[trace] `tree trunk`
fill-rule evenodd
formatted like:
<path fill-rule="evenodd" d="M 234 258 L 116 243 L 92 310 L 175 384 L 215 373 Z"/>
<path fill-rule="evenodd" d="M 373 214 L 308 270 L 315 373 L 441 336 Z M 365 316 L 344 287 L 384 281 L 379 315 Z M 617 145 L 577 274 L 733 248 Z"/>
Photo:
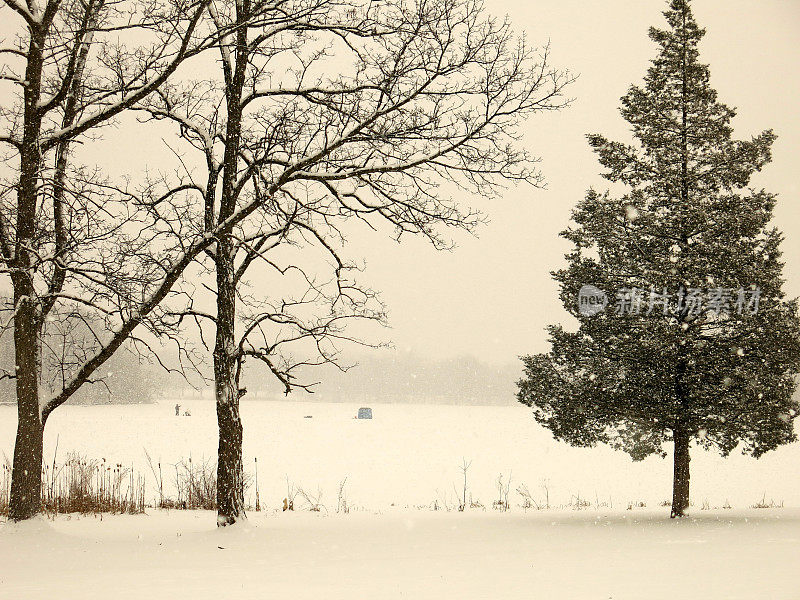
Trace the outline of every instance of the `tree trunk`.
<path fill-rule="evenodd" d="M 41 493 L 42 485 L 41 474 L 43 458 L 43 427 L 37 415 L 23 417 L 21 407 L 19 408 L 20 419 L 18 423 L 14 456 L 9 514 L 10 521 L 22 521 L 36 516 L 41 511 Z"/>
<path fill-rule="evenodd" d="M 239 395 L 237 369 L 237 348 L 235 338 L 236 304 L 236 286 L 234 262 L 236 255 L 236 246 L 230 233 L 219 236 L 216 244 L 215 261 L 217 289 L 216 342 L 214 353 L 216 399 L 219 431 L 217 493 L 218 526 L 231 525 L 244 516 L 242 441 L 242 425 L 239 412 Z M 226 135 L 223 162 L 224 168 L 218 222 L 222 223 L 235 213 L 242 116 L 241 102 L 247 66 L 249 62 L 246 21 L 250 8 L 250 1 L 236 2 L 236 21 L 239 26 L 236 32 L 235 59 L 231 80 L 226 82 L 226 106 L 227 112 Z M 213 216 L 213 199 L 206 207 L 206 227 Z"/>
<path fill-rule="evenodd" d="M 41 163 L 40 134 L 42 121 L 37 108 L 40 95 L 43 63 L 42 54 L 45 36 L 40 32 L 32 32 L 28 52 L 24 98 L 23 137 L 20 152 L 20 173 L 17 191 L 17 212 L 16 237 L 11 277 L 13 286 L 15 308 L 14 327 L 16 391 L 18 412 L 18 422 L 13 464 L 9 518 L 14 521 L 29 519 L 39 512 L 41 505 L 41 475 L 43 452 L 43 423 L 41 417 L 38 389 L 40 316 L 32 276 L 32 251 L 35 247 L 38 187 Z"/>
<path fill-rule="evenodd" d="M 16 301 L 17 310 L 14 321 L 15 356 L 16 364 L 16 389 L 18 413 L 18 424 L 14 452 L 9 517 L 13 522 L 33 518 L 41 509 L 41 477 L 43 454 L 43 424 L 40 415 L 38 381 L 38 328 L 36 306 L 30 296 L 21 295 Z"/>
<path fill-rule="evenodd" d="M 681 429 L 677 429 L 673 431 L 674 449 L 673 497 L 672 502 L 671 518 L 684 517 L 689 505 L 690 475 L 690 451 L 689 449 L 690 437 L 688 433 Z"/>
<path fill-rule="evenodd" d="M 226 235 L 217 244 L 216 264 L 217 278 L 217 308 L 216 341 L 214 354 L 215 392 L 219 434 L 217 478 L 217 496 L 218 526 L 226 526 L 234 523 L 244 515 L 242 443 L 243 430 L 239 412 L 239 393 L 236 379 L 235 310 L 235 286 L 233 268 L 233 251 L 231 238 Z"/>
<path fill-rule="evenodd" d="M 217 473 L 217 526 L 225 526 L 233 524 L 245 516 L 244 509 L 243 478 L 242 445 L 242 425 L 239 414 L 238 392 L 227 385 L 217 385 L 217 414 L 219 430 L 218 460 Z"/>
<path fill-rule="evenodd" d="M 689 403 L 684 381 L 688 363 L 685 345 L 681 345 L 676 373 L 676 393 L 681 413 L 673 433 L 674 449 L 673 491 L 671 518 L 683 517 L 689 505 L 690 457 L 689 448 L 690 436 L 684 421 L 687 416 Z M 687 42 L 684 36 L 682 51 L 682 77 L 681 156 L 681 204 L 684 209 L 689 206 L 689 199 L 688 98 Z M 688 237 L 685 230 L 686 226 L 682 215 L 680 222 L 681 256 L 685 258 L 688 246 Z M 684 290 L 681 300 L 684 305 L 678 321 L 682 325 L 687 324 L 688 309 L 685 305 L 686 297 Z M 683 32 L 687 26 L 687 10 L 684 6 L 683 17 Z"/>

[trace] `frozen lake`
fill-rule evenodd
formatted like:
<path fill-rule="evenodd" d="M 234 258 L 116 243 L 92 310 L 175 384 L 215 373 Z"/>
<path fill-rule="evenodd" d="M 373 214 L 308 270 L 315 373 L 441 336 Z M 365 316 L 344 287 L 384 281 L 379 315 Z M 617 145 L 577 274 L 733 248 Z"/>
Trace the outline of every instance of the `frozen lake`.
<path fill-rule="evenodd" d="M 544 502 L 546 485 L 552 507 L 576 502 L 577 498 L 618 508 L 640 500 L 652 508 L 671 497 L 671 460 L 654 457 L 635 464 L 625 454 L 603 447 L 580 449 L 553 440 L 550 433 L 535 423 L 527 407 L 378 404 L 352 404 L 252 401 L 243 403 L 245 466 L 252 474 L 256 457 L 261 501 L 268 508 L 279 508 L 286 494 L 287 481 L 310 492 L 322 491 L 322 504 L 335 511 L 338 484 L 347 477 L 346 496 L 351 506 L 373 510 L 433 505 L 454 506 L 462 485 L 461 460 L 472 461 L 468 474 L 468 494 L 488 507 L 498 498 L 497 477 L 511 478 L 511 506 L 522 503 L 515 487 L 525 483 L 537 502 Z M 175 417 L 174 400 L 148 405 L 63 406 L 52 414 L 45 437 L 45 462 L 51 462 L 57 439 L 59 459 L 72 449 L 89 457 L 132 466 L 146 475 L 151 492 L 147 501 L 154 500 L 153 479 L 146 464 L 145 449 L 154 461 L 161 461 L 166 485 L 171 465 L 183 459 L 215 460 L 217 442 L 215 407 L 212 401 L 181 399 L 181 412 L 188 410 L 192 415 Z M 704 504 L 720 507 L 727 501 L 736 509 L 746 508 L 764 498 L 793 507 L 800 507 L 800 484 L 795 474 L 800 463 L 800 445 L 792 443 L 757 460 L 737 454 L 725 459 L 697 448 L 692 451 L 692 499 L 696 510 Z M 0 451 L 12 457 L 16 420 L 15 407 L 0 405 Z M 373 420 L 354 420 L 360 406 L 372 406 Z"/>

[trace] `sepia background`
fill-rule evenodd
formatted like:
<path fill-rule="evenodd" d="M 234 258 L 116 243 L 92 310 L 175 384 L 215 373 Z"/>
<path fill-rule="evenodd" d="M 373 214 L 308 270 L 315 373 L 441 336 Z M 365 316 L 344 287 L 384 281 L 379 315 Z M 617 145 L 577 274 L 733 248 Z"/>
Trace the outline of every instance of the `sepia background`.
<path fill-rule="evenodd" d="M 324 382 L 314 398 L 297 392 L 284 402 L 248 402 L 281 393 L 268 372 L 251 369 L 242 408 L 247 486 L 251 523 L 218 531 L 210 511 L 148 509 L 148 515 L 69 516 L 23 529 L 0 528 L 0 596 L 79 598 L 214 598 L 273 596 L 299 598 L 471 598 L 797 598 L 796 560 L 800 526 L 799 444 L 788 444 L 761 458 L 696 451 L 692 458 L 692 494 L 696 510 L 689 521 L 667 521 L 673 465 L 656 454 L 638 462 L 610 447 L 578 448 L 554 439 L 513 396 L 523 367 L 517 357 L 548 350 L 544 326 L 572 319 L 562 308 L 549 272 L 563 265 L 568 244 L 557 235 L 568 226 L 571 210 L 590 187 L 607 187 L 584 135 L 597 132 L 615 140 L 628 140 L 627 124 L 618 113 L 619 98 L 642 79 L 657 48 L 646 36 L 650 25 L 662 27 L 666 0 L 486 0 L 489 13 L 505 16 L 536 45 L 550 40 L 550 64 L 579 76 L 567 93 L 576 99 L 568 109 L 536 116 L 524 124 L 525 144 L 540 158 L 547 189 L 512 186 L 491 200 L 442 189 L 488 217 L 475 236 L 457 233 L 453 251 L 436 252 L 425 240 L 406 237 L 400 243 L 362 226 L 349 226 L 346 257 L 367 263 L 360 279 L 380 292 L 389 312 L 390 329 L 355 327 L 353 333 L 372 343 L 393 342 L 385 348 L 345 347 L 344 359 L 360 366 L 342 375 L 331 369 L 317 376 Z M 45 464 L 55 482 L 56 460 L 102 469 L 139 476 L 148 503 L 181 496 L 181 473 L 213 474 L 219 434 L 211 383 L 191 391 L 185 382 L 121 352 L 102 367 L 113 393 L 99 401 L 142 405 L 68 406 L 52 414 L 44 440 Z M 771 162 L 751 183 L 779 196 L 773 224 L 784 232 L 785 292 L 800 297 L 800 209 L 797 179 L 800 133 L 798 120 L 800 0 L 693 0 L 694 17 L 708 32 L 701 46 L 701 60 L 711 65 L 711 82 L 723 103 L 738 108 L 733 135 L 741 140 L 771 127 L 778 135 Z M 76 151 L 84 162 L 99 165 L 113 177 L 176 169 L 168 128 L 136 126 L 127 114 L 96 142 Z M 0 473 L 0 492 L 8 487 L 17 411 L 0 387 L 0 457 L 8 467 Z M 182 68 L 183 77 L 206 76 L 208 63 L 195 60 Z M 375 419 L 356 419 L 359 406 L 373 406 Z M 0 359 L 11 357 L 8 334 L 0 340 Z M 261 282 L 253 293 L 270 294 L 270 284 Z M 296 498 L 298 510 L 287 511 L 286 500 Z M 10 25 L 0 18 L 0 39 Z M 308 401 L 347 400 L 347 405 Z M 127 369 L 127 379 L 110 375 Z"/>

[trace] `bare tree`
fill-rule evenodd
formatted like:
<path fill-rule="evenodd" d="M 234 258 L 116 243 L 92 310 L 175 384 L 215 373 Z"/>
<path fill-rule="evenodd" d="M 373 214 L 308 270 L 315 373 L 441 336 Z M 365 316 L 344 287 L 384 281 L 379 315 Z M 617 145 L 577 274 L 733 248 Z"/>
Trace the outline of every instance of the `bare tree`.
<path fill-rule="evenodd" d="M 17 521 L 35 515 L 40 505 L 43 430 L 49 413 L 69 399 L 124 342 L 137 326 L 146 323 L 193 258 L 213 241 L 200 237 L 187 240 L 181 246 L 167 245 L 160 224 L 142 222 L 146 214 L 133 202 L 125 186 L 114 185 L 95 170 L 75 165 L 70 156 L 75 141 L 88 142 L 97 130 L 162 85 L 183 62 L 212 45 L 215 40 L 197 27 L 209 2 L 173 3 L 156 0 L 51 0 L 3 0 L 4 15 L 16 21 L 17 37 L 0 50 L 3 61 L 1 83 L 12 88 L 0 110 L 0 139 L 4 167 L 12 174 L 0 189 L 0 255 L 3 273 L 9 276 L 13 289 L 13 317 L 7 324 L 14 329 L 16 394 L 18 409 L 18 425 L 13 467 L 10 518 Z M 50 398 L 43 398 L 39 384 L 43 325 L 57 314 L 81 318 L 71 308 L 79 305 L 92 310 L 103 318 L 107 330 L 62 379 L 62 385 Z M 223 224 L 231 227 L 240 215 Z"/>
<path fill-rule="evenodd" d="M 464 457 L 462 460 L 462 464 L 459 468 L 462 474 L 463 478 L 463 485 L 461 501 L 459 504 L 459 511 L 464 511 L 467 506 L 467 491 L 468 487 L 467 482 L 468 471 L 473 461 L 467 461 Z M 459 493 L 456 493 L 457 498 Z"/>
<path fill-rule="evenodd" d="M 244 356 L 252 356 L 271 365 L 275 347 L 253 345 L 248 334 L 262 332 L 261 323 L 281 321 L 284 310 L 250 315 L 257 326 L 237 341 L 235 333 L 238 272 L 257 259 L 270 263 L 267 253 L 275 240 L 310 241 L 330 254 L 335 275 L 334 302 L 359 303 L 360 287 L 341 286 L 346 265 L 336 248 L 345 242 L 340 223 L 354 218 L 376 229 L 382 221 L 395 227 L 395 235 L 421 234 L 439 248 L 448 246 L 442 227 L 470 229 L 480 221 L 479 213 L 461 209 L 441 193 L 445 181 L 484 195 L 496 194 L 502 179 L 540 184 L 533 158 L 516 141 L 516 126 L 526 114 L 563 107 L 562 90 L 571 77 L 548 66 L 546 49 L 539 53 L 511 34 L 508 23 L 485 17 L 482 4 L 473 0 L 392 1 L 380 4 L 329 0 L 217 3 L 207 0 L 189 4 L 130 0 L 89 2 L 3 0 L 21 20 L 20 45 L 1 49 L 10 64 L 2 79 L 19 87 L 20 104 L 2 108 L 6 129 L 0 139 L 10 150 L 7 161 L 18 174 L 5 191 L 0 219 L 0 250 L 14 289 L 15 372 L 19 413 L 11 517 L 19 521 L 38 511 L 43 427 L 48 415 L 70 397 L 143 323 L 159 334 L 169 309 L 156 310 L 191 263 L 204 251 L 213 262 L 216 278 L 215 380 L 220 428 L 220 524 L 234 522 L 241 512 L 241 430 L 238 376 Z M 218 131 L 180 123 L 205 148 L 219 148 L 223 157 L 208 164 L 207 181 L 170 189 L 164 196 L 138 201 L 126 190 L 68 163 L 69 144 L 161 89 L 182 62 L 214 44 L 220 52 L 222 101 L 213 115 Z M 105 314 L 109 332 L 52 398 L 41 403 L 38 383 L 39 343 L 43 321 L 58 302 L 85 304 Z M 333 333 L 328 320 L 310 327 L 298 319 L 289 323 L 314 342 Z M 150 34 L 151 45 L 135 53 L 116 41 L 136 29 Z M 180 199 L 181 192 L 201 194 L 203 211 Z M 64 216 L 69 197 L 81 219 Z M 286 368 L 274 371 L 291 388 Z M 107 210 L 111 200 L 120 202 L 117 211 Z M 80 240 L 75 232 L 97 231 Z"/>
<path fill-rule="evenodd" d="M 178 125 L 179 139 L 199 153 L 199 177 L 179 155 L 184 168 L 175 181 L 163 176 L 146 185 L 147 208 L 160 220 L 163 200 L 180 194 L 194 199 L 207 235 L 254 198 L 261 205 L 256 215 L 218 238 L 205 254 L 211 263 L 216 286 L 205 286 L 213 295 L 214 310 L 204 311 L 193 303 L 174 313 L 176 326 L 190 317 L 202 327 L 210 322 L 214 329 L 213 359 L 219 433 L 218 470 L 218 524 L 228 525 L 244 514 L 241 419 L 239 415 L 239 401 L 246 391 L 241 384 L 242 367 L 249 358 L 260 362 L 279 380 L 286 393 L 298 388 L 310 391 L 313 384 L 294 375 L 302 367 L 339 363 L 337 341 L 357 341 L 346 334 L 343 323 L 354 318 L 384 321 L 384 310 L 374 293 L 347 276 L 357 268 L 339 255 L 342 235 L 317 209 L 300 179 L 275 186 L 263 176 L 258 165 L 269 162 L 276 132 L 263 129 L 263 111 L 247 112 L 265 102 L 251 97 L 246 86 L 254 87 L 261 75 L 236 79 L 235 73 L 299 48 L 300 40 L 295 37 L 284 43 L 280 38 L 288 32 L 303 32 L 322 23 L 317 13 L 330 2 L 300 2 L 288 17 L 284 6 L 244 3 L 231 16 L 214 3 L 209 8 L 209 18 L 220 37 L 219 49 L 221 69 L 218 82 L 212 79 L 168 84 L 137 107 L 150 120 L 166 119 Z M 247 294 L 250 271 L 259 264 L 278 276 L 279 292 L 266 299 Z M 282 259 L 271 256 L 279 245 L 292 248 Z M 315 247 L 324 257 L 310 255 Z M 331 30 L 348 28 L 334 23 Z"/>
<path fill-rule="evenodd" d="M 254 198 L 260 201 L 259 217 L 218 237 L 207 254 L 214 266 L 216 313 L 200 317 L 215 322 L 214 368 L 219 430 L 219 524 L 233 523 L 241 514 L 241 423 L 239 413 L 241 359 L 252 356 L 262 361 L 289 390 L 306 385 L 290 376 L 294 366 L 335 360 L 319 341 L 347 338 L 338 325 L 349 316 L 382 318 L 380 311 L 367 308 L 374 296 L 343 276 L 353 267 L 339 255 L 346 242 L 343 223 L 356 219 L 375 229 L 388 222 L 398 238 L 405 234 L 423 235 L 439 249 L 449 245 L 442 228 L 471 229 L 481 221 L 478 212 L 461 209 L 441 191 L 445 181 L 487 196 L 497 193 L 502 179 L 538 184 L 542 181 L 531 156 L 515 142 L 519 120 L 532 112 L 558 109 L 567 103 L 561 94 L 571 77 L 548 66 L 546 49 L 538 53 L 512 34 L 508 23 L 486 17 L 481 3 L 473 0 L 390 1 L 382 4 L 333 0 L 296 0 L 268 5 L 245 0 L 235 5 L 211 2 L 207 17 L 220 34 L 220 73 L 204 81 L 186 81 L 163 88 L 139 107 L 151 117 L 177 122 L 184 141 L 203 153 L 199 181 L 188 167 L 181 179 L 153 198 L 193 191 L 203 203 L 204 230 L 209 232 Z M 237 301 L 244 271 L 257 259 L 281 273 L 300 273 L 312 295 L 328 299 L 329 312 L 315 317 L 311 326 L 290 313 L 282 289 L 277 293 L 281 306 L 251 312 L 242 336 L 236 339 Z M 332 260 L 334 293 L 321 293 L 305 252 L 288 264 L 279 264 L 269 256 L 278 244 L 323 248 Z M 300 339 L 312 340 L 314 354 L 293 363 L 275 361 L 277 347 Z M 292 325 L 294 335 L 270 342 L 276 326 Z M 257 333 L 261 343 L 254 347 L 251 335 Z"/>
<path fill-rule="evenodd" d="M 508 497 L 510 492 L 511 478 L 511 473 L 510 473 L 507 481 L 503 482 L 503 473 L 500 473 L 496 482 L 498 493 L 498 500 L 493 503 L 494 507 L 504 512 L 510 508 Z"/>

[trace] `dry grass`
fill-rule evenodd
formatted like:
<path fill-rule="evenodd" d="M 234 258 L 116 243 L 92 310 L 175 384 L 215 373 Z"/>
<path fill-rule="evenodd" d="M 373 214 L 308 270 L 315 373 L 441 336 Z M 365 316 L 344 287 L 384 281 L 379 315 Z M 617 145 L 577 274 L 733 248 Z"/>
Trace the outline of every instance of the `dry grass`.
<path fill-rule="evenodd" d="M 102 513 L 119 513 L 136 514 L 143 513 L 145 508 L 145 482 L 143 477 L 135 473 L 133 469 L 118 463 L 109 463 L 104 459 L 89 459 L 75 452 L 67 454 L 64 462 L 58 463 L 55 456 L 52 463 L 44 465 L 42 472 L 42 511 L 48 515 L 67 513 L 95 514 Z M 7 516 L 9 507 L 12 468 L 8 457 L 4 455 L 0 483 L 0 515 Z"/>
<path fill-rule="evenodd" d="M 11 465 L 10 461 L 5 453 L 3 453 L 2 475 L 0 478 L 0 516 L 7 516 L 9 507 L 10 497 L 11 471 Z"/>
<path fill-rule="evenodd" d="M 751 505 L 751 508 L 759 509 L 776 508 L 783 508 L 784 504 L 783 500 L 777 502 L 771 498 L 769 502 L 766 501 L 766 493 L 764 493 L 761 500 Z"/>
<path fill-rule="evenodd" d="M 109 463 L 104 459 L 89 459 L 73 451 L 67 455 L 65 461 L 58 465 L 54 458 L 52 465 L 44 465 L 43 472 L 42 506 L 44 512 L 49 514 L 70 513 L 119 513 L 136 514 L 143 513 L 145 508 L 145 481 L 143 476 L 135 473 L 133 467 L 127 467 L 119 463 Z"/>
<path fill-rule="evenodd" d="M 57 450 L 52 461 L 44 465 L 42 471 L 42 512 L 48 515 L 71 513 L 91 514 L 108 513 L 140 514 L 147 508 L 216 510 L 217 468 L 216 462 L 208 459 L 197 461 L 190 458 L 162 467 L 161 461 L 154 463 L 145 451 L 156 494 L 152 502 L 146 502 L 148 484 L 146 475 L 120 463 L 108 462 L 105 458 L 92 459 L 75 452 L 68 453 L 62 462 L 56 458 Z M 4 453 L 0 473 L 0 516 L 7 516 L 9 510 L 12 467 L 9 459 Z M 244 473 L 245 492 L 250 488 L 253 478 L 249 473 Z M 165 474 L 168 479 L 169 496 L 165 491 Z"/>

